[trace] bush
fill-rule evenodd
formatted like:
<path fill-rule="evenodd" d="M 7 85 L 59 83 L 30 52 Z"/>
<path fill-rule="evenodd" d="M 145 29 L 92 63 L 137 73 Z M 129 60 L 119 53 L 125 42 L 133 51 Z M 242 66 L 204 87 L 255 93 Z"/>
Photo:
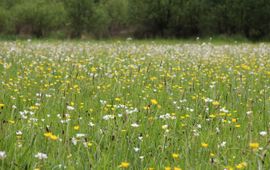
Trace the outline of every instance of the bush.
<path fill-rule="evenodd" d="M 0 8 L 0 33 L 6 32 L 8 28 L 6 27 L 8 26 L 9 14 L 7 10 L 1 7 Z"/>
<path fill-rule="evenodd" d="M 49 3 L 44 0 L 38 1 L 39 2 L 30 0 L 26 1 L 26 2 L 18 4 L 12 8 L 13 17 L 13 21 L 15 29 L 16 34 L 28 34 L 33 35 L 37 37 L 41 37 L 46 35 L 50 32 L 58 29 L 62 27 L 65 23 L 66 17 L 66 13 L 64 7 L 62 3 Z"/>

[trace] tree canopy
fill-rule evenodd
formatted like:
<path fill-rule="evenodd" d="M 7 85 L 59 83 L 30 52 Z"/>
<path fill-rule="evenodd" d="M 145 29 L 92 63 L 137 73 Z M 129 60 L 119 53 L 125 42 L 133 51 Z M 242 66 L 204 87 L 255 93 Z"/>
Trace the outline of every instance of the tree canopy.
<path fill-rule="evenodd" d="M 58 36 L 74 38 L 75 37 L 81 37 L 85 35 L 98 38 L 120 36 L 132 36 L 142 38 L 165 37 L 172 37 L 176 38 L 181 37 L 206 36 L 223 35 L 240 35 L 252 39 L 270 38 L 270 1 L 266 0 L 169 0 L 69 0 L 0 0 L 0 34 L 5 35 L 28 35 L 37 37 Z"/>

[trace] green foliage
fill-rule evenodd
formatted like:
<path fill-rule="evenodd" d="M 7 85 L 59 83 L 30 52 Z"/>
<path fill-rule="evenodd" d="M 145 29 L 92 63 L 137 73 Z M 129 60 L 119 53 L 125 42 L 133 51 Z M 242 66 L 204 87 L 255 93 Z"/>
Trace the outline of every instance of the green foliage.
<path fill-rule="evenodd" d="M 92 25 L 91 21 L 93 14 L 94 8 L 94 4 L 93 0 L 79 0 L 81 1 L 75 0 L 66 0 L 65 3 L 65 7 L 67 11 L 68 15 L 68 22 L 71 29 L 71 36 L 74 37 L 80 37 L 83 32 L 88 29 L 90 25 Z"/>
<path fill-rule="evenodd" d="M 6 28 L 8 24 L 8 11 L 1 7 L 0 8 L 0 33 L 6 30 L 8 28 Z"/>
<path fill-rule="evenodd" d="M 64 7 L 62 3 L 48 3 L 44 0 L 36 1 L 31 1 L 31 0 L 16 5 L 10 10 L 14 11 L 12 12 L 15 31 L 16 34 L 31 34 L 37 37 L 39 37 L 44 36 L 48 34 L 48 32 L 58 29 L 64 26 L 65 16 L 65 11 Z"/>
<path fill-rule="evenodd" d="M 101 38 L 109 35 L 109 26 L 111 22 L 111 20 L 109 16 L 108 12 L 104 6 L 100 5 L 94 10 L 94 16 L 93 14 L 92 21 L 96 24 L 91 25 L 91 30 L 94 35 L 98 38 Z"/>
<path fill-rule="evenodd" d="M 38 37 L 51 35 L 55 31 L 59 32 L 66 37 L 79 38 L 85 35 L 91 35 L 98 38 L 107 37 L 113 37 L 122 35 L 126 36 L 147 37 L 176 37 L 186 37 L 203 36 L 224 35 L 228 36 L 239 35 L 252 39 L 259 39 L 269 37 L 270 23 L 270 1 L 262 0 L 185 0 L 84 0 L 0 0 L 0 20 L 1 32 L 16 34 L 27 33 Z"/>

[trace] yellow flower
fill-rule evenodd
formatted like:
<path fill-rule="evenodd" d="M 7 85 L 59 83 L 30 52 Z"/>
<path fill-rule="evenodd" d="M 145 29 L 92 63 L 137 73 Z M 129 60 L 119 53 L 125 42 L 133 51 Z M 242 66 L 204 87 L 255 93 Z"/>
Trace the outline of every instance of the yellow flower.
<path fill-rule="evenodd" d="M 128 168 L 130 164 L 127 162 L 120 162 L 122 163 L 118 166 L 121 168 Z"/>
<path fill-rule="evenodd" d="M 241 65 L 242 69 L 246 70 L 250 70 L 250 67 L 248 65 L 244 64 Z"/>
<path fill-rule="evenodd" d="M 16 122 L 14 120 L 10 120 L 8 121 L 10 124 L 14 124 Z"/>
<path fill-rule="evenodd" d="M 52 140 L 57 140 L 59 138 L 55 135 L 51 135 L 50 138 Z"/>
<path fill-rule="evenodd" d="M 174 170 L 182 170 L 182 169 L 178 167 L 174 167 Z"/>
<path fill-rule="evenodd" d="M 255 150 L 259 148 L 259 143 L 258 143 L 254 142 L 256 143 L 251 143 L 249 144 L 250 148 Z"/>
<path fill-rule="evenodd" d="M 215 106 L 218 106 L 220 103 L 218 101 L 214 101 L 211 103 Z"/>
<path fill-rule="evenodd" d="M 148 170 L 154 170 L 154 168 L 148 168 Z"/>
<path fill-rule="evenodd" d="M 179 158 L 179 154 L 175 153 L 173 153 L 172 156 L 174 159 L 178 159 Z"/>
<path fill-rule="evenodd" d="M 232 118 L 232 122 L 234 123 L 238 121 L 237 120 L 236 118 Z"/>
<path fill-rule="evenodd" d="M 44 134 L 45 137 L 49 137 L 53 134 L 51 132 L 47 132 L 45 133 Z"/>
<path fill-rule="evenodd" d="M 0 109 L 3 109 L 5 105 L 1 103 L 0 104 Z"/>
<path fill-rule="evenodd" d="M 241 128 L 239 127 L 242 125 L 238 124 L 234 126 L 237 128 Z"/>
<path fill-rule="evenodd" d="M 87 145 L 88 147 L 92 147 L 90 146 L 94 145 L 90 142 L 88 142 Z"/>
<path fill-rule="evenodd" d="M 245 162 L 243 162 L 237 165 L 236 166 L 237 169 L 245 169 L 243 168 L 247 167 L 247 163 Z"/>
<path fill-rule="evenodd" d="M 171 170 L 171 167 L 165 167 L 165 170 Z"/>
<path fill-rule="evenodd" d="M 91 67 L 91 70 L 92 72 L 96 72 L 97 70 L 95 67 Z"/>
<path fill-rule="evenodd" d="M 154 105 L 157 105 L 158 103 L 156 99 L 151 99 L 151 103 Z"/>
<path fill-rule="evenodd" d="M 227 166 L 223 169 L 226 170 L 232 170 L 234 169 L 230 166 Z"/>
<path fill-rule="evenodd" d="M 59 138 L 57 136 L 52 134 L 52 132 L 47 132 L 43 134 L 45 135 L 44 136 L 50 139 L 55 141 L 56 140 Z"/>
<path fill-rule="evenodd" d="M 203 142 L 202 144 L 201 142 L 201 146 L 205 148 L 209 147 L 208 146 L 208 144 Z"/>
<path fill-rule="evenodd" d="M 116 99 L 115 97 L 115 101 L 121 101 L 121 99 L 117 97 Z"/>
<path fill-rule="evenodd" d="M 80 126 L 78 125 L 76 126 L 74 126 L 74 130 L 79 130 L 80 128 Z"/>

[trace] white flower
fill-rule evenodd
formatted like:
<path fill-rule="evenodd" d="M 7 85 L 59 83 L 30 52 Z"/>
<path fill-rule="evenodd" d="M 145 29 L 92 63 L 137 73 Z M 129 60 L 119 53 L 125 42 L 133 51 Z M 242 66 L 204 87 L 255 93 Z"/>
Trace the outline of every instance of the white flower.
<path fill-rule="evenodd" d="M 76 136 L 77 138 L 81 138 L 86 136 L 86 134 L 81 133 L 77 133 Z"/>
<path fill-rule="evenodd" d="M 138 147 L 134 147 L 135 152 L 138 152 L 140 149 Z"/>
<path fill-rule="evenodd" d="M 48 94 L 44 95 L 48 98 L 49 98 L 53 95 Z"/>
<path fill-rule="evenodd" d="M 67 109 L 73 111 L 71 110 L 75 110 L 75 108 L 71 106 L 67 106 Z"/>
<path fill-rule="evenodd" d="M 132 123 L 131 126 L 136 128 L 140 126 L 136 123 Z"/>
<path fill-rule="evenodd" d="M 72 141 L 73 145 L 77 145 L 77 139 L 73 137 L 72 136 Z"/>
<path fill-rule="evenodd" d="M 88 125 L 91 127 L 95 126 L 95 124 L 91 122 L 90 121 Z"/>
<path fill-rule="evenodd" d="M 168 125 L 164 125 L 163 124 L 162 129 L 167 129 L 168 127 Z"/>
<path fill-rule="evenodd" d="M 214 102 L 213 101 L 213 99 L 207 98 L 205 99 L 204 99 L 206 103 Z"/>
<path fill-rule="evenodd" d="M 224 141 L 217 147 L 225 147 L 226 146 L 226 142 Z"/>
<path fill-rule="evenodd" d="M 230 112 L 224 108 L 221 108 L 220 111 L 226 113 Z"/>
<path fill-rule="evenodd" d="M 37 158 L 41 160 L 46 159 L 48 158 L 47 154 L 43 153 L 40 153 L 40 152 L 36 154 L 35 157 L 36 158 Z"/>
<path fill-rule="evenodd" d="M 6 152 L 4 151 L 0 151 L 0 159 L 2 159 L 6 158 Z"/>
<path fill-rule="evenodd" d="M 246 114 L 248 115 L 252 114 L 252 111 L 247 111 Z"/>
<path fill-rule="evenodd" d="M 259 134 L 262 136 L 266 136 L 267 134 L 267 132 L 265 131 L 261 131 Z"/>
<path fill-rule="evenodd" d="M 105 120 L 113 119 L 114 117 L 114 115 L 104 115 L 103 118 Z"/>
<path fill-rule="evenodd" d="M 22 131 L 18 130 L 16 133 L 16 135 L 22 135 Z"/>

